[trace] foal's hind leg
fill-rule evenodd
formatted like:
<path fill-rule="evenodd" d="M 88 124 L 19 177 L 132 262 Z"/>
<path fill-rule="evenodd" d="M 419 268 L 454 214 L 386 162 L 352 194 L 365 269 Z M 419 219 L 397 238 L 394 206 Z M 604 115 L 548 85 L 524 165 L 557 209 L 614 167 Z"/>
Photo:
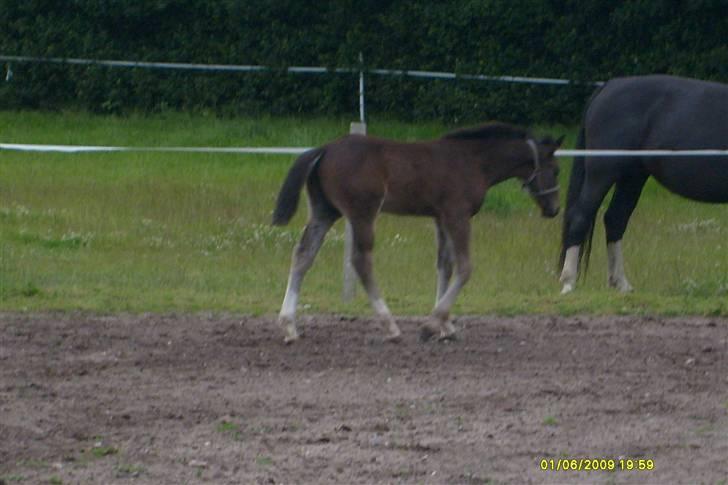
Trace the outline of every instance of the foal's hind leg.
<path fill-rule="evenodd" d="M 460 292 L 469 279 L 472 272 L 472 267 L 469 254 L 470 224 L 469 216 L 458 217 L 438 220 L 438 225 L 442 230 L 450 244 L 455 262 L 455 277 L 450 283 L 443 295 L 439 298 L 432 313 L 431 319 L 422 326 L 420 334 L 422 340 L 427 340 L 435 334 L 439 328 L 440 339 L 445 340 L 454 338 L 456 329 L 450 320 L 450 310 Z"/>
<path fill-rule="evenodd" d="M 311 266 L 322 244 L 326 234 L 337 218 L 330 214 L 312 214 L 311 219 L 306 226 L 299 242 L 293 252 L 292 262 L 285 297 L 279 315 L 279 323 L 285 330 L 285 342 L 290 343 L 297 340 L 300 336 L 296 328 L 295 317 L 297 302 L 302 281 L 306 273 Z"/>
<path fill-rule="evenodd" d="M 635 207 L 648 176 L 641 170 L 628 174 L 618 181 L 614 194 L 604 217 L 606 233 L 608 261 L 608 285 L 622 292 L 628 292 L 633 289 L 626 277 L 624 269 L 624 264 L 621 245 L 621 241 L 627 226 L 630 217 Z"/>
<path fill-rule="evenodd" d="M 401 332 L 388 307 L 380 295 L 379 290 L 373 275 L 372 253 L 374 242 L 373 222 L 375 216 L 364 219 L 351 220 L 353 232 L 353 244 L 352 263 L 358 274 L 374 310 L 378 317 L 382 320 L 387 334 L 384 340 L 391 341 L 396 341 L 400 340 Z"/>

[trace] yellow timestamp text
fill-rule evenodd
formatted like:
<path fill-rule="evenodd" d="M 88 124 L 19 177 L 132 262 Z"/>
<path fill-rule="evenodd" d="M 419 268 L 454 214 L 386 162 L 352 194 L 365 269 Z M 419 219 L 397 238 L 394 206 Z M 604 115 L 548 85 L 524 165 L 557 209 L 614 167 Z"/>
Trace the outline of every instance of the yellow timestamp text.
<path fill-rule="evenodd" d="M 560 458 L 556 459 L 541 459 L 539 463 L 540 469 L 544 471 L 650 471 L 655 469 L 655 461 L 651 459 L 639 459 L 621 458 L 617 459 L 597 458 Z"/>

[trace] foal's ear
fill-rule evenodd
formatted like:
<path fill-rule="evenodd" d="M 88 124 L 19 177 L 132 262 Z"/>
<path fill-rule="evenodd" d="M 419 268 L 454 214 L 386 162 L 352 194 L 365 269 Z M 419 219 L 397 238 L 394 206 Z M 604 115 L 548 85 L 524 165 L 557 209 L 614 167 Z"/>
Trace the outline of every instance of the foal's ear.
<path fill-rule="evenodd" d="M 554 140 L 550 135 L 543 138 L 540 143 L 544 145 L 552 146 L 556 148 L 560 147 L 563 142 L 565 138 L 565 135 L 560 136 L 559 138 L 555 140 Z"/>
<path fill-rule="evenodd" d="M 550 155 L 553 155 L 558 148 L 560 147 L 563 142 L 565 138 L 565 135 L 561 135 L 558 139 L 554 140 L 550 137 L 549 137 L 545 140 L 545 144 L 548 145 L 548 150 Z"/>

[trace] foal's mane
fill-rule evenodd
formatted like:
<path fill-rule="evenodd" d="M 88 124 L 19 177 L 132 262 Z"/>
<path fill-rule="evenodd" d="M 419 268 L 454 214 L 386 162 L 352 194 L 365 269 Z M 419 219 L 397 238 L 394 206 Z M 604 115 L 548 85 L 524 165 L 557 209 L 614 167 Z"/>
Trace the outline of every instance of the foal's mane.
<path fill-rule="evenodd" d="M 530 135 L 526 129 L 505 123 L 499 122 L 492 122 L 477 126 L 460 129 L 445 134 L 442 138 L 447 139 L 469 140 L 480 139 L 498 138 L 517 139 L 528 138 Z"/>

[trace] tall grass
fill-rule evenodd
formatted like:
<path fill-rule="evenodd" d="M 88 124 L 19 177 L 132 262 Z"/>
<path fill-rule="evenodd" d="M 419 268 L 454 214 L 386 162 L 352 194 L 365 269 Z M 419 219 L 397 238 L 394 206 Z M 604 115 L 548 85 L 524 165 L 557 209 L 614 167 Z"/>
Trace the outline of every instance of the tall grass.
<path fill-rule="evenodd" d="M 306 220 L 305 203 L 287 228 L 270 227 L 269 220 L 277 190 L 294 157 L 255 155 L 139 153 L 76 154 L 26 153 L 0 151 L 0 310 L 85 310 L 97 312 L 202 311 L 272 314 L 277 311 L 285 288 L 291 251 Z M 686 202 L 650 182 L 633 217 L 624 243 L 628 275 L 637 291 L 625 296 L 607 290 L 602 224 L 597 227 L 591 271 L 574 294 L 560 297 L 556 264 L 561 220 L 545 220 L 516 182 L 507 182 L 489 192 L 482 212 L 473 219 L 473 258 L 476 269 L 455 310 L 460 313 L 585 312 L 613 313 L 728 314 L 728 248 L 725 243 L 728 221 L 725 207 Z M 150 117 L 100 117 L 76 113 L 0 112 L 0 137 L 2 142 L 155 146 L 315 146 L 348 132 L 348 120 L 279 118 L 257 119 L 223 119 L 172 113 Z M 384 216 L 378 221 L 374 268 L 390 307 L 398 314 L 426 314 L 435 301 L 435 248 L 433 223 L 428 219 Z M 301 301 L 304 312 L 369 313 L 362 291 L 354 303 L 344 304 L 340 300 L 343 244 L 343 225 L 337 222 L 305 282 Z M 407 124 L 384 120 L 370 123 L 370 133 L 405 140 L 432 138 L 451 128 L 436 123 Z M 573 146 L 573 128 L 554 127 L 539 130 L 570 135 L 566 145 Z M 567 184 L 569 163 L 564 163 L 562 186 Z"/>

